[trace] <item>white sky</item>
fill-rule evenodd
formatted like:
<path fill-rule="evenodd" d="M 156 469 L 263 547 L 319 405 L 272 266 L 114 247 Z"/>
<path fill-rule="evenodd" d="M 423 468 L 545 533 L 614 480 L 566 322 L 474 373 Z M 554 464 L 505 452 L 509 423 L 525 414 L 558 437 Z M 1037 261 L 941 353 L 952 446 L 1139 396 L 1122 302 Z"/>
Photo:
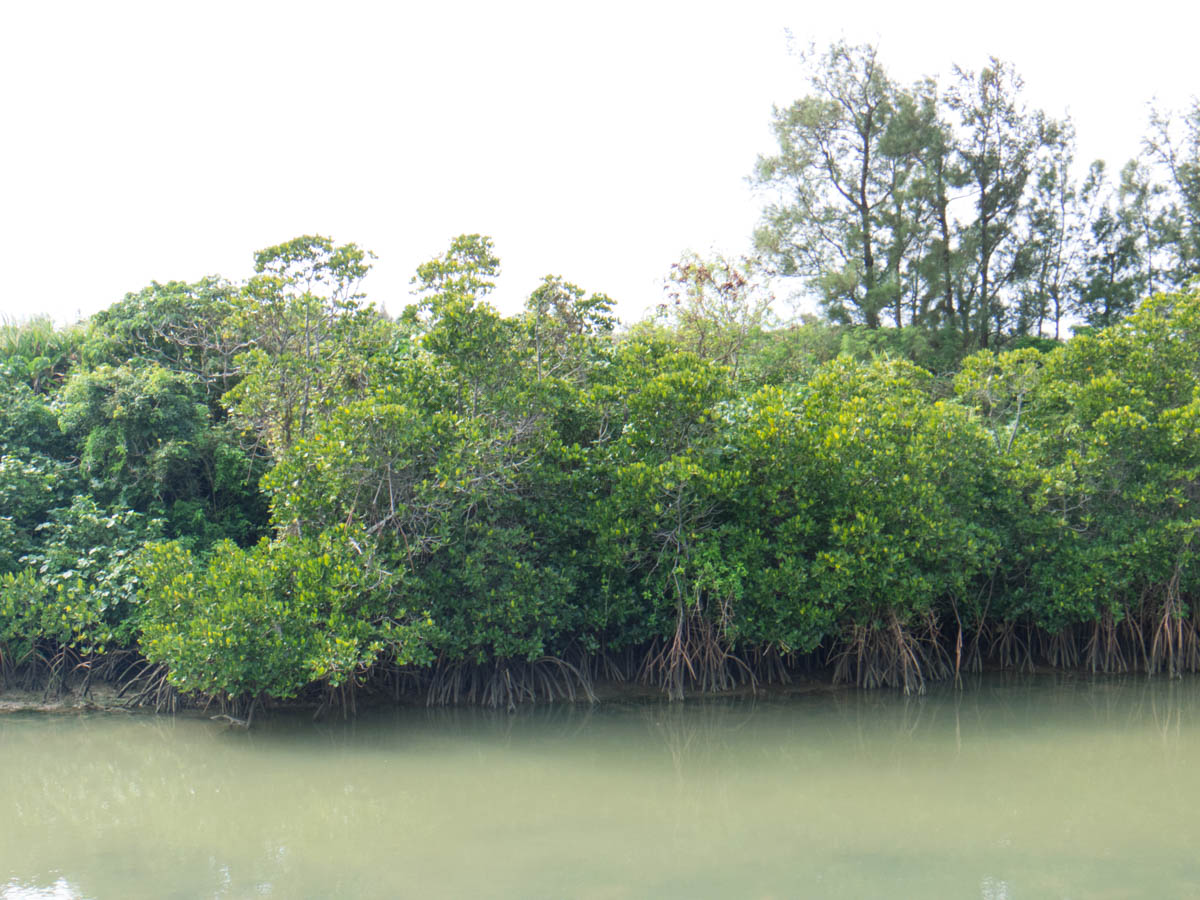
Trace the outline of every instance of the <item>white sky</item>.
<path fill-rule="evenodd" d="M 612 295 L 627 321 L 661 300 L 661 278 L 684 249 L 744 253 L 760 205 L 745 182 L 758 152 L 771 152 L 771 103 L 788 103 L 806 90 L 797 62 L 786 53 L 785 26 L 802 42 L 879 42 L 884 65 L 899 80 L 981 66 L 990 53 L 1011 60 L 1025 79 L 1027 104 L 1076 118 L 1080 158 L 1105 157 L 1115 169 L 1137 151 L 1150 98 L 1177 108 L 1200 89 L 1194 42 L 1200 14 L 1191 2 L 1125 4 L 1003 3 L 549 2 L 368 3 L 364 2 L 0 2 L 0 315 L 14 319 L 45 313 L 63 321 L 92 313 L 153 280 L 248 276 L 254 250 L 309 232 L 355 242 L 380 256 L 365 286 L 371 298 L 396 313 L 409 301 L 408 282 L 417 263 L 443 250 L 459 232 L 491 234 L 504 267 L 496 305 L 514 311 L 545 273 Z"/>

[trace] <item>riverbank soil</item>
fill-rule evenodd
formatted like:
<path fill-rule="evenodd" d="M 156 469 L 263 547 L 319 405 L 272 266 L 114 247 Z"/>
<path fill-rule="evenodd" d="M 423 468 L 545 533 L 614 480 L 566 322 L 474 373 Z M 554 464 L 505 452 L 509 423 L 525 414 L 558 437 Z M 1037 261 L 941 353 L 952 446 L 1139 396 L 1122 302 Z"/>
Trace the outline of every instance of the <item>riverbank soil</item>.
<path fill-rule="evenodd" d="M 69 713 L 89 711 L 123 709 L 116 686 L 92 683 L 85 695 L 76 689 L 69 689 L 60 693 L 37 690 L 32 691 L 9 688 L 0 690 L 0 714 L 20 712 Z"/>

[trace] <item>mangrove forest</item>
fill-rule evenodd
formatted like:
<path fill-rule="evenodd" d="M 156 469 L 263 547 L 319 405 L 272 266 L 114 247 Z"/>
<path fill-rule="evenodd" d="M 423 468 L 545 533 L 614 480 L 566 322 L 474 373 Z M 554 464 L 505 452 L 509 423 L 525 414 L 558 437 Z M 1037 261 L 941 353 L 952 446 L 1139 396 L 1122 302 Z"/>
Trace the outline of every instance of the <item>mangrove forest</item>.
<path fill-rule="evenodd" d="M 591 698 L 598 682 L 646 684 L 672 699 L 813 677 L 908 692 L 985 667 L 1183 674 L 1200 666 L 1200 103 L 1182 114 L 1152 113 L 1142 155 L 1111 177 L 1103 163 L 1077 167 L 1072 124 L 1024 107 L 1020 78 L 1004 63 L 906 87 L 890 79 L 871 48 L 836 45 L 817 59 L 808 95 L 774 114 L 778 150 L 757 160 L 751 179 L 764 198 L 753 256 L 734 259 L 688 253 L 669 268 L 664 299 L 637 323 L 618 323 L 611 298 L 550 275 L 510 314 L 490 304 L 501 262 L 490 238 L 464 233 L 415 271 L 410 304 L 393 316 L 362 293 L 373 255 L 363 247 L 309 234 L 257 252 L 249 279 L 154 283 L 65 328 L 42 319 L 0 324 L 0 686 L 50 691 L 108 683 L 131 705 L 216 701 L 235 716 L 281 700 L 351 711 L 363 695 L 510 707 L 530 701 Z M 786 316 L 779 286 L 792 284 L 815 301 L 820 315 Z"/>

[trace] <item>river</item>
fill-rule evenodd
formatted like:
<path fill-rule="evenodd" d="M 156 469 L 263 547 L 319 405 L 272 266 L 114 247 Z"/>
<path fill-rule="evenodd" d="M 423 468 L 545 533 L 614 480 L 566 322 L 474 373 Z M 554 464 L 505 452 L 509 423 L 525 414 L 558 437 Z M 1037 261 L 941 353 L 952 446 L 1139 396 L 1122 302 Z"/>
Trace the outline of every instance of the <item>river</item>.
<path fill-rule="evenodd" d="M 0 899 L 5 900 L 236 897 L 331 898 L 656 898 L 741 897 L 1104 898 L 1200 896 L 1200 680 L 996 675 L 911 698 L 892 692 L 825 691 L 769 698 L 540 706 L 509 715 L 470 709 L 371 710 L 352 721 L 312 722 L 307 716 L 268 714 L 247 733 L 202 718 L 102 713 L 74 715 L 14 714 L 0 717 Z"/>

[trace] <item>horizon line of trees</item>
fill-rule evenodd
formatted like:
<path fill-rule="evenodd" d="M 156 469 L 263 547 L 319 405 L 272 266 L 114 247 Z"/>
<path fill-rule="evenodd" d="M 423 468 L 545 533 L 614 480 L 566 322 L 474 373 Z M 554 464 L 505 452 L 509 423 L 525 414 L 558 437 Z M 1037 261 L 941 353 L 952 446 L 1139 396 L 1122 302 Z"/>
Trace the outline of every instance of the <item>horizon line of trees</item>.
<path fill-rule="evenodd" d="M 671 697 L 788 677 L 827 664 L 838 681 L 921 690 L 928 680 L 991 663 L 1180 672 L 1200 669 L 1194 541 L 1200 518 L 1200 290 L 1151 296 L 1129 319 L 1063 343 L 970 354 L 951 376 L 904 358 L 924 352 L 901 331 L 814 324 L 770 331 L 727 318 L 731 298 L 753 293 L 737 273 L 694 261 L 674 271 L 680 297 L 665 318 L 618 336 L 608 298 L 547 277 L 519 316 L 501 316 L 487 301 L 500 265 L 488 238 L 467 234 L 417 271 L 420 300 L 395 320 L 379 314 L 357 291 L 369 260 L 361 249 L 310 235 L 260 252 L 250 282 L 151 285 L 72 330 L 4 325 L 0 361 L 0 678 L 11 684 L 63 684 L 74 672 L 121 681 L 134 701 L 172 705 L 180 696 L 215 697 L 246 713 L 263 700 L 308 696 L 351 706 L 357 688 L 418 684 L 431 702 L 503 703 L 587 694 L 596 678 L 643 679 Z"/>
<path fill-rule="evenodd" d="M 779 151 L 759 157 L 752 180 L 768 201 L 755 236 L 756 250 L 774 273 L 802 277 L 832 321 L 919 328 L 943 334 L 967 350 L 989 347 L 1023 335 L 1063 337 L 1062 325 L 1071 319 L 1102 328 L 1128 315 L 1145 295 L 1184 288 L 1200 271 L 1200 98 L 1180 114 L 1152 107 L 1141 153 L 1114 172 L 1100 159 L 1080 171 L 1072 122 L 1026 106 L 1022 79 L 1011 64 L 993 57 L 978 72 L 955 66 L 947 85 L 927 77 L 905 86 L 889 76 L 874 46 L 836 43 L 821 53 L 812 48 L 804 55 L 810 91 L 788 107 L 776 108 L 772 123 Z"/>

